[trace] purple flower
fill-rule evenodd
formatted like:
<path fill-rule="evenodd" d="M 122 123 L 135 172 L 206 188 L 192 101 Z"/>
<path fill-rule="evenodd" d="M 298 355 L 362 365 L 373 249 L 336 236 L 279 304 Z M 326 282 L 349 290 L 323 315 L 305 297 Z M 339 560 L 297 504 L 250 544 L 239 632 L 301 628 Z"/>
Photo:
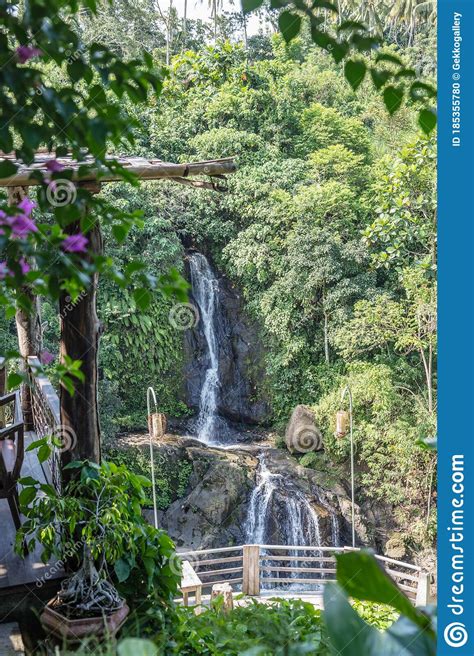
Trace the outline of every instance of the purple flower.
<path fill-rule="evenodd" d="M 53 354 L 46 350 L 42 350 L 40 354 L 40 362 L 45 365 L 49 365 L 50 364 L 54 361 L 55 357 Z"/>
<path fill-rule="evenodd" d="M 49 160 L 46 164 L 46 167 L 49 171 L 54 172 L 58 172 L 63 170 L 64 166 L 59 162 L 55 159 L 51 159 L 53 160 Z"/>
<path fill-rule="evenodd" d="M 77 233 L 69 236 L 64 239 L 61 246 L 64 251 L 76 253 L 82 252 L 86 252 L 86 247 L 88 243 L 88 239 L 81 233 Z"/>
<path fill-rule="evenodd" d="M 21 271 L 23 275 L 26 275 L 31 269 L 30 265 L 28 263 L 25 259 L 26 258 L 21 258 L 19 263 L 20 265 Z"/>
<path fill-rule="evenodd" d="M 19 204 L 18 202 L 18 209 L 22 210 L 26 215 L 30 215 L 33 209 L 36 207 L 36 203 L 28 198 L 29 197 L 25 197 Z"/>
<path fill-rule="evenodd" d="M 37 227 L 32 219 L 23 214 L 19 214 L 9 219 L 9 224 L 11 225 L 12 231 L 13 236 L 17 237 L 22 238 L 26 237 L 30 232 L 37 232 L 38 228 Z"/>
<path fill-rule="evenodd" d="M 22 64 L 26 63 L 30 59 L 34 57 L 42 54 L 42 51 L 38 48 L 24 45 L 17 47 L 16 51 L 19 62 Z"/>

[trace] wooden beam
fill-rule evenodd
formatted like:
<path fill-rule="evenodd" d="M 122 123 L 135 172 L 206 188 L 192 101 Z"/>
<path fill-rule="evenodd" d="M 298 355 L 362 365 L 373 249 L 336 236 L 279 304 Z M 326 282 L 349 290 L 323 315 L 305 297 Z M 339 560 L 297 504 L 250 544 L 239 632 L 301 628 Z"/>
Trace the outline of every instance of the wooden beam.
<path fill-rule="evenodd" d="M 151 180 L 166 179 L 178 181 L 177 179 L 185 179 L 196 176 L 223 176 L 236 172 L 236 165 L 234 159 L 232 158 L 178 164 L 166 162 L 156 159 L 134 158 L 125 158 L 117 157 L 116 160 L 129 172 L 135 175 L 142 180 Z M 56 158 L 67 169 L 73 169 L 73 180 L 79 182 L 86 182 L 99 181 L 103 183 L 123 180 L 121 173 L 113 173 L 106 168 L 100 169 L 94 166 L 94 160 L 88 158 L 83 162 L 78 162 L 68 158 Z M 37 155 L 34 163 L 29 166 L 20 165 L 16 174 L 7 178 L 0 179 L 0 186 L 11 187 L 39 185 L 39 181 L 30 175 L 35 171 L 40 171 L 49 175 L 46 165 L 49 160 L 55 159 L 53 155 Z M 91 166 L 90 170 L 79 175 L 79 166 Z M 15 162 L 15 158 L 8 156 L 3 158 Z"/>

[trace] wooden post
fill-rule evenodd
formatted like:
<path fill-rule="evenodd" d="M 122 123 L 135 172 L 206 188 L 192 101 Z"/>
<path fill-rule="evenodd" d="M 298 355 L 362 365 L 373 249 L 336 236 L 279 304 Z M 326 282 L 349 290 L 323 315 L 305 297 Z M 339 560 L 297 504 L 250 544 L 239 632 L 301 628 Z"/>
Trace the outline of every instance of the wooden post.
<path fill-rule="evenodd" d="M 74 460 L 88 460 L 96 463 L 100 462 L 100 432 L 97 397 L 97 361 L 100 326 L 97 314 L 96 305 L 98 274 L 94 274 L 91 285 L 87 291 L 74 302 L 65 292 L 60 295 L 60 308 L 61 330 L 60 353 L 61 358 L 67 355 L 71 358 L 82 362 L 81 369 L 84 375 L 84 381 L 74 378 L 74 393 L 73 397 L 62 384 L 60 391 L 60 404 L 61 426 L 65 443 L 61 456 L 62 467 Z M 88 254 L 101 254 L 103 244 L 100 226 L 98 221 L 87 234 L 88 242 Z M 66 231 L 70 234 L 77 234 L 80 230 L 79 221 L 67 226 Z M 91 185 L 86 188 L 93 193 L 97 193 L 101 188 L 97 185 Z M 68 476 L 63 470 L 63 478 L 67 480 Z"/>
<path fill-rule="evenodd" d="M 425 606 L 429 604 L 430 600 L 430 574 L 426 572 L 422 571 L 419 574 L 417 591 L 416 598 L 416 606 Z"/>
<path fill-rule="evenodd" d="M 24 285 L 21 290 L 21 294 L 29 300 L 31 309 L 28 313 L 24 310 L 19 308 L 16 312 L 16 322 L 19 351 L 23 361 L 22 366 L 23 370 L 26 370 L 28 356 L 39 356 L 41 350 L 42 344 L 40 301 L 38 296 L 33 294 L 28 285 Z M 21 397 L 23 418 L 25 430 L 34 430 L 31 394 L 30 388 L 27 384 L 23 384 Z M 9 187 L 8 190 L 9 205 L 16 205 L 27 196 L 27 191 L 26 187 Z"/>
<path fill-rule="evenodd" d="M 222 605 L 222 610 L 225 614 L 233 610 L 233 593 L 232 586 L 228 583 L 224 583 L 222 584 L 213 584 L 211 592 L 211 602 L 218 599 L 221 596 L 223 600 Z"/>
<path fill-rule="evenodd" d="M 252 596 L 258 596 L 260 593 L 260 545 L 243 545 L 243 575 L 242 592 L 247 595 Z"/>

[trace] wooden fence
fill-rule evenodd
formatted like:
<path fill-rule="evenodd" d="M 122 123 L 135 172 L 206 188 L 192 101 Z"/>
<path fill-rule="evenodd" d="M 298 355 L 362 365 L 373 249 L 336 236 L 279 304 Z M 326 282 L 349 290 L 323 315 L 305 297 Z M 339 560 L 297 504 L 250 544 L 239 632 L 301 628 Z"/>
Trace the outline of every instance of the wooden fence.
<path fill-rule="evenodd" d="M 336 580 L 336 553 L 344 553 L 353 549 L 348 547 L 329 547 L 274 545 L 249 545 L 183 552 L 178 554 L 182 559 L 188 561 L 201 581 L 203 589 L 210 588 L 215 584 L 230 583 L 237 590 L 247 595 L 258 596 L 263 591 L 273 590 L 276 594 L 280 591 L 295 589 L 295 585 L 306 593 L 319 591 L 326 582 Z M 389 574 L 415 605 L 426 605 L 430 599 L 430 575 L 417 566 L 383 556 L 375 556 Z"/>
<path fill-rule="evenodd" d="M 32 411 L 34 430 L 39 439 L 54 434 L 60 434 L 61 419 L 60 418 L 60 402 L 56 391 L 47 377 L 38 374 L 37 368 L 41 366 L 37 357 L 28 357 L 28 362 L 27 373 L 31 396 Z M 48 461 L 49 471 L 45 473 L 46 479 L 51 480 L 56 489 L 60 490 L 61 486 L 60 459 L 60 452 L 57 448 L 53 448 L 51 456 Z"/>

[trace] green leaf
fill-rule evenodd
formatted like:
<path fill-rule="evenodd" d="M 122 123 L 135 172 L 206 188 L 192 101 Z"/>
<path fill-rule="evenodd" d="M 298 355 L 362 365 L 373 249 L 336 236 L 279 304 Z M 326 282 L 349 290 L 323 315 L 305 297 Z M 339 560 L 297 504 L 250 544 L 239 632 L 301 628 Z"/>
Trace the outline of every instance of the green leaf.
<path fill-rule="evenodd" d="M 119 643 L 117 650 L 119 656 L 158 656 L 158 649 L 156 645 L 149 640 L 134 638 L 126 638 Z"/>
<path fill-rule="evenodd" d="M 7 386 L 10 391 L 20 385 L 23 380 L 23 378 L 21 374 L 15 372 L 12 372 L 8 375 Z"/>
<path fill-rule="evenodd" d="M 47 444 L 43 444 L 39 449 L 37 455 L 39 462 L 42 463 L 46 461 L 50 457 L 51 453 L 51 449 L 49 445 Z"/>
<path fill-rule="evenodd" d="M 324 597 L 324 618 L 334 653 L 342 656 L 436 656 L 436 642 L 434 633 L 422 629 L 406 617 L 402 617 L 387 630 L 383 632 L 365 622 L 352 607 L 344 591 L 336 583 L 330 582 L 325 586 Z"/>
<path fill-rule="evenodd" d="M 7 160 L 2 160 L 0 163 L 0 178 L 6 178 L 15 175 L 17 171 L 17 169 L 16 165 L 11 162 L 13 161 Z"/>
<path fill-rule="evenodd" d="M 136 304 L 139 309 L 144 310 L 148 308 L 151 302 L 152 298 L 150 291 L 145 288 L 140 288 L 135 290 L 133 295 Z"/>
<path fill-rule="evenodd" d="M 419 124 L 424 132 L 426 134 L 430 134 L 436 126 L 437 120 L 436 113 L 432 110 L 426 109 L 422 109 L 419 113 L 418 120 Z"/>
<path fill-rule="evenodd" d="M 366 64 L 362 61 L 359 60 L 357 61 L 350 60 L 346 62 L 344 69 L 344 73 L 346 78 L 354 91 L 359 87 L 363 80 L 365 76 L 366 72 Z"/>
<path fill-rule="evenodd" d="M 119 582 L 121 583 L 128 579 L 129 575 L 130 575 L 131 569 L 129 564 L 124 558 L 120 558 L 115 562 L 114 566 L 114 570 L 117 576 Z"/>
<path fill-rule="evenodd" d="M 392 75 L 389 71 L 383 70 L 378 70 L 372 67 L 371 71 L 371 75 L 375 88 L 379 89 L 385 85 L 388 80 Z"/>
<path fill-rule="evenodd" d="M 388 111 L 392 115 L 400 108 L 403 98 L 404 93 L 402 87 L 395 87 L 391 85 L 384 90 L 383 95 L 384 103 Z"/>
<path fill-rule="evenodd" d="M 350 596 L 362 600 L 388 604 L 420 626 L 424 628 L 430 625 L 430 619 L 423 613 L 415 608 L 386 572 L 371 552 L 367 551 L 359 551 L 336 555 L 337 565 L 337 581 Z"/>
<path fill-rule="evenodd" d="M 242 8 L 244 13 L 248 13 L 254 10 L 259 8 L 263 4 L 263 0 L 242 0 Z"/>
<path fill-rule="evenodd" d="M 123 242 L 126 238 L 129 231 L 129 228 L 123 224 L 114 224 L 112 227 L 112 232 L 114 236 L 118 243 L 123 243 Z"/>
<path fill-rule="evenodd" d="M 278 21 L 280 30 L 286 42 L 289 43 L 292 39 L 296 37 L 300 31 L 301 27 L 302 20 L 300 16 L 289 11 L 285 9 L 280 15 Z"/>
<path fill-rule="evenodd" d="M 29 505 L 36 497 L 36 487 L 27 487 L 20 491 L 19 497 L 20 505 L 24 507 Z"/>
<path fill-rule="evenodd" d="M 28 477 L 24 477 L 20 478 L 18 482 L 23 486 L 32 486 L 39 484 L 39 481 L 30 476 L 26 476 Z"/>

